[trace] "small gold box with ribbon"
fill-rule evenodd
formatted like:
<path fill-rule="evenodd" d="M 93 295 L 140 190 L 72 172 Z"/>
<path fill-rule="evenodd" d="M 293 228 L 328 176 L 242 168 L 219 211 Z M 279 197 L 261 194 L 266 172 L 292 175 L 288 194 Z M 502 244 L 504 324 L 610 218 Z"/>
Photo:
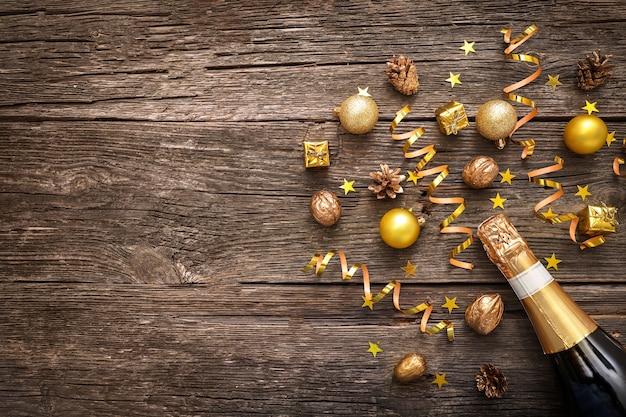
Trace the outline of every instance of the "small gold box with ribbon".
<path fill-rule="evenodd" d="M 451 101 L 435 111 L 436 118 L 441 132 L 447 135 L 453 134 L 456 135 L 461 130 L 469 125 L 469 121 L 465 110 L 463 104 L 455 101 Z"/>
<path fill-rule="evenodd" d="M 306 141 L 303 143 L 304 147 L 304 159 L 306 168 L 325 167 L 330 166 L 330 155 L 329 150 L 328 141 L 312 142 Z"/>
<path fill-rule="evenodd" d="M 619 224 L 617 220 L 617 208 L 613 207 L 609 207 L 604 204 L 600 206 L 588 206 L 579 212 L 579 220 L 578 227 L 580 232 L 589 235 L 603 235 L 615 232 L 617 224 Z"/>

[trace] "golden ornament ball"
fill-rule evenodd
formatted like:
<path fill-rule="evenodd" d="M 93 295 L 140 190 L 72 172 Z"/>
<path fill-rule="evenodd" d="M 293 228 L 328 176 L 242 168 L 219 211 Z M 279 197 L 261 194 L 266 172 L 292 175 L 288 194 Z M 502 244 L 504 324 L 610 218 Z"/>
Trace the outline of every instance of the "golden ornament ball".
<path fill-rule="evenodd" d="M 322 190 L 313 194 L 311 198 L 309 207 L 311 214 L 316 221 L 322 225 L 326 226 L 330 226 L 336 223 L 340 218 L 342 210 L 340 202 L 338 198 L 333 192 Z"/>
<path fill-rule="evenodd" d="M 569 121 L 564 130 L 564 141 L 566 146 L 572 151 L 578 154 L 591 154 L 601 149 L 606 142 L 608 134 L 608 128 L 602 119 L 594 115 L 583 114 L 575 117 Z"/>
<path fill-rule="evenodd" d="M 482 335 L 486 335 L 490 333 L 498 326 L 502 319 L 504 312 L 504 304 L 500 295 L 496 294 L 486 294 L 478 297 L 470 303 L 465 312 L 465 318 L 466 324 L 478 333 Z"/>
<path fill-rule="evenodd" d="M 423 220 L 419 219 L 409 210 L 402 208 L 395 208 L 390 210 L 382 217 L 379 225 L 381 237 L 385 243 L 391 247 L 398 249 L 403 249 L 412 245 L 418 238 L 420 234 L 421 224 Z"/>
<path fill-rule="evenodd" d="M 408 383 L 417 379 L 423 375 L 427 368 L 427 364 L 425 358 L 421 355 L 414 353 L 409 353 L 402 358 L 398 364 L 394 368 L 394 375 L 397 380 L 402 383 Z"/>
<path fill-rule="evenodd" d="M 517 114 L 515 108 L 509 103 L 503 100 L 492 100 L 485 103 L 478 109 L 475 120 L 477 129 L 480 135 L 490 140 L 494 141 L 499 149 L 503 148 L 506 143 L 506 139 L 513 131 L 517 122 Z"/>
<path fill-rule="evenodd" d="M 495 160 L 488 156 L 478 156 L 469 161 L 463 169 L 462 174 L 463 181 L 472 188 L 477 189 L 487 188 L 493 181 L 499 173 L 499 168 Z"/>
<path fill-rule="evenodd" d="M 335 107 L 333 114 L 339 117 L 341 124 L 346 131 L 355 134 L 364 134 L 370 132 L 374 127 L 378 120 L 378 108 L 375 102 L 367 91 L 359 88 L 359 93 L 349 97 L 339 106 Z"/>

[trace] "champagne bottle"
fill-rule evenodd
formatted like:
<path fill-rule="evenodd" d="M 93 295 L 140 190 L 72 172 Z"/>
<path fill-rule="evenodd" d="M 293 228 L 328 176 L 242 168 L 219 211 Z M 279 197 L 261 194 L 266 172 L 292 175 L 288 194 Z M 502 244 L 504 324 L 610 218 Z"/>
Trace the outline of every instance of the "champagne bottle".
<path fill-rule="evenodd" d="M 567 416 L 594 417 L 626 417 L 626 349 L 597 325 L 565 292 L 533 254 L 524 238 L 520 235 L 507 217 L 500 214 L 485 220 L 478 228 L 478 235 L 490 260 L 496 265 L 507 279 L 518 297 L 531 321 L 545 354 L 550 357 L 558 375 L 564 395 L 564 403 L 569 409 Z"/>

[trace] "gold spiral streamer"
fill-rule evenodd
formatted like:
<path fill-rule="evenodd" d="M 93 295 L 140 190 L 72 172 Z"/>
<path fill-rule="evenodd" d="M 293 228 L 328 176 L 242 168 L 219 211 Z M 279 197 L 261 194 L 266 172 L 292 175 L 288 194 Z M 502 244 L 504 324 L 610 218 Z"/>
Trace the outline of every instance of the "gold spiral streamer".
<path fill-rule="evenodd" d="M 320 275 L 325 271 L 328 264 L 335 254 L 339 255 L 343 280 L 350 280 L 360 268 L 362 272 L 364 293 L 362 297 L 364 302 L 362 307 L 368 307 L 373 311 L 373 305 L 381 300 L 393 290 L 392 298 L 395 309 L 406 315 L 414 315 L 423 312 L 420 324 L 420 329 L 423 333 L 434 334 L 446 329 L 447 336 L 449 341 L 454 341 L 454 328 L 453 323 L 447 320 L 443 320 L 433 326 L 428 327 L 428 320 L 433 309 L 432 304 L 427 301 L 408 309 L 401 308 L 400 303 L 401 282 L 394 280 L 389 282 L 380 292 L 373 296 L 371 291 L 371 287 L 367 265 L 358 263 L 352 265 L 349 269 L 346 257 L 343 251 L 339 250 L 331 250 L 324 255 L 320 254 L 315 254 L 310 261 L 301 271 L 305 273 L 315 269 L 315 275 Z"/>
<path fill-rule="evenodd" d="M 449 174 L 448 165 L 442 165 L 432 168 L 424 170 L 423 168 L 430 162 L 437 152 L 434 143 L 417 150 L 409 152 L 410 147 L 423 135 L 424 131 L 421 127 L 412 131 L 402 134 L 394 134 L 395 130 L 403 119 L 411 110 L 410 106 L 406 105 L 397 112 L 395 117 L 390 126 L 390 131 L 391 135 L 394 140 L 406 140 L 403 149 L 404 158 L 413 158 L 424 155 L 423 157 L 416 165 L 414 171 L 418 179 L 431 175 L 439 174 L 431 183 L 428 188 L 427 194 L 430 201 L 436 204 L 458 204 L 457 208 L 440 224 L 440 233 L 462 233 L 470 235 L 466 240 L 449 252 L 449 260 L 451 264 L 457 267 L 471 270 L 474 266 L 473 263 L 456 260 L 456 256 L 471 245 L 474 241 L 473 230 L 467 227 L 449 226 L 455 220 L 464 212 L 466 207 L 464 198 L 460 197 L 448 197 L 444 198 L 431 196 L 434 191 Z"/>
<path fill-rule="evenodd" d="M 556 155 L 554 159 L 555 164 L 547 167 L 531 171 L 527 174 L 530 181 L 544 187 L 553 188 L 557 190 L 554 194 L 542 200 L 536 205 L 534 209 L 536 217 L 552 224 L 563 223 L 571 221 L 569 229 L 570 239 L 579 245 L 581 250 L 587 247 L 595 247 L 604 243 L 606 239 L 602 236 L 595 236 L 579 243 L 576 237 L 576 232 L 579 221 L 579 216 L 573 213 L 569 213 L 561 215 L 546 216 L 544 213 L 540 213 L 539 210 L 544 207 L 560 198 L 564 193 L 562 186 L 559 182 L 548 179 L 538 178 L 538 176 L 558 171 L 562 169 L 564 165 L 564 160 Z"/>
<path fill-rule="evenodd" d="M 537 25 L 530 25 L 525 31 L 515 38 L 511 40 L 511 29 L 504 29 L 500 32 L 504 34 L 504 42 L 508 44 L 507 48 L 504 51 L 505 57 L 510 60 L 531 63 L 537 65 L 537 69 L 534 73 L 519 81 L 504 88 L 503 91 L 505 97 L 511 100 L 528 106 L 532 109 L 530 113 L 526 115 L 517 122 L 513 130 L 509 136 L 514 144 L 525 146 L 520 158 L 525 159 L 534 153 L 535 143 L 534 139 L 523 140 L 519 141 L 512 139 L 512 135 L 523 125 L 535 117 L 538 111 L 536 103 L 532 100 L 512 92 L 527 85 L 539 77 L 542 71 L 542 67 L 539 59 L 533 55 L 511 53 L 517 48 L 538 32 Z"/>
<path fill-rule="evenodd" d="M 557 190 L 555 193 L 537 203 L 534 208 L 535 215 L 542 220 L 555 223 L 554 218 L 547 217 L 538 211 L 539 210 L 561 197 L 564 193 L 562 186 L 559 182 L 548 179 L 538 178 L 538 176 L 558 171 L 562 169 L 564 165 L 564 160 L 558 156 L 555 156 L 554 160 L 555 164 L 547 167 L 531 171 L 527 173 L 529 181 L 530 181 L 543 187 L 550 188 Z"/>

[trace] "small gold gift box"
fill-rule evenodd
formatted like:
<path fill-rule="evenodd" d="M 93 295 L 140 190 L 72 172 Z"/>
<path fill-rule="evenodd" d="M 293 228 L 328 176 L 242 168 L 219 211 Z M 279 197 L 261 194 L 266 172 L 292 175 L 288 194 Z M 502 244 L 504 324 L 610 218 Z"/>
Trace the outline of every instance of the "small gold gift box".
<path fill-rule="evenodd" d="M 469 125 L 469 121 L 466 113 L 463 104 L 455 101 L 452 101 L 439 108 L 435 112 L 436 118 L 441 132 L 447 135 L 453 134 L 455 135 L 461 130 Z"/>
<path fill-rule="evenodd" d="M 589 235 L 603 235 L 615 232 L 615 228 L 618 224 L 617 217 L 617 208 L 613 207 L 609 207 L 603 204 L 602 206 L 588 206 L 579 213 L 579 222 L 578 227 L 581 233 Z"/>
<path fill-rule="evenodd" d="M 330 166 L 330 156 L 328 144 L 328 141 L 312 142 L 306 141 L 302 144 L 304 144 L 304 159 L 306 168 L 321 167 L 326 167 Z"/>

